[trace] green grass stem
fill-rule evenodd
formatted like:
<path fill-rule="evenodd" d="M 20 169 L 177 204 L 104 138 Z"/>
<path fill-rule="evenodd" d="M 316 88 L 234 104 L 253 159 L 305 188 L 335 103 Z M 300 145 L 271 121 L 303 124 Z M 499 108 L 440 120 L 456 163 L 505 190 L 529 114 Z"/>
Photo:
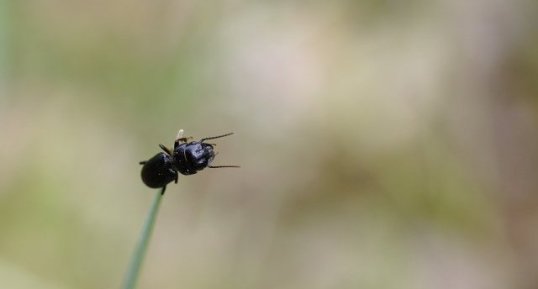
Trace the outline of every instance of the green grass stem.
<path fill-rule="evenodd" d="M 140 274 L 140 270 L 146 253 L 150 237 L 152 233 L 154 226 L 160 203 L 164 193 L 165 188 L 163 188 L 156 192 L 149 212 L 147 216 L 137 245 L 133 254 L 127 271 L 122 289 L 134 289 L 136 285 L 138 278 Z"/>

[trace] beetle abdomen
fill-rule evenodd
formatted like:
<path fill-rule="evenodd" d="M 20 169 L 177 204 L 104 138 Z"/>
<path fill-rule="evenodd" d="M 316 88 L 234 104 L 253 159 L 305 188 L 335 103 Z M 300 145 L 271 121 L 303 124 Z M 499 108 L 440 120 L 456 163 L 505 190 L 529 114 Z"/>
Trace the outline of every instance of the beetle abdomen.
<path fill-rule="evenodd" d="M 177 174 L 174 168 L 170 156 L 162 152 L 156 155 L 144 163 L 141 173 L 141 177 L 143 181 L 148 187 L 153 188 L 160 188 L 165 186 L 172 181 L 176 179 Z"/>

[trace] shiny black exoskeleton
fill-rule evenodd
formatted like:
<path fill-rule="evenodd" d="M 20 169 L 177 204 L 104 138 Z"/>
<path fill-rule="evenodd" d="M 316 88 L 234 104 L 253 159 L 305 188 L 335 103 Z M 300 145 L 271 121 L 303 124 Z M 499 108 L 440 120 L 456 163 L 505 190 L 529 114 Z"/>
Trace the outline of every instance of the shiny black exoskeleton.
<path fill-rule="evenodd" d="M 215 139 L 231 135 L 232 133 L 225 134 L 220 136 L 204 138 L 199 141 L 186 142 L 189 138 L 181 137 L 182 131 L 181 129 L 175 142 L 173 152 L 160 143 L 159 147 L 165 152 L 160 152 L 149 160 L 140 162 L 143 165 L 141 173 L 142 180 L 149 188 L 157 188 L 166 187 L 167 184 L 173 181 L 178 182 L 178 173 L 185 175 L 192 175 L 207 167 L 212 168 L 237 167 L 239 166 L 210 166 L 216 154 L 214 150 L 215 144 L 204 143 L 206 140 Z"/>
<path fill-rule="evenodd" d="M 159 188 L 165 186 L 172 181 L 175 181 L 177 184 L 178 174 L 173 162 L 173 158 L 169 153 L 161 152 L 156 155 L 147 161 L 139 162 L 143 165 L 141 175 L 143 181 L 148 187 L 153 188 Z"/>
<path fill-rule="evenodd" d="M 202 170 L 206 167 L 214 160 L 215 154 L 212 144 L 203 143 L 202 141 L 192 141 L 194 142 L 180 144 L 175 147 L 173 152 L 174 156 L 174 163 L 176 167 L 178 172 L 184 175 L 190 175 L 194 174 L 198 171 Z"/>

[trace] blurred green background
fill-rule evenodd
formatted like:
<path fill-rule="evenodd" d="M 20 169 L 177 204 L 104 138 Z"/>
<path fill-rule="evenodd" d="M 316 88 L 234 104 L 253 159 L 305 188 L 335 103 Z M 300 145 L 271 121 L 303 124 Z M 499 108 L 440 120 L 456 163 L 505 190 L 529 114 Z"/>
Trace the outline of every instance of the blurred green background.
<path fill-rule="evenodd" d="M 139 162 L 159 152 L 158 143 L 171 146 L 178 128 L 197 138 L 234 131 L 235 135 L 218 141 L 219 154 L 213 164 L 240 164 L 242 169 L 207 170 L 168 186 L 138 288 L 256 288 L 260 289 L 331 288 L 537 288 L 538 279 L 538 1 L 372 1 L 123 1 L 6 1 L 0 3 L 0 289 L 118 288 L 154 193 L 141 183 Z"/>

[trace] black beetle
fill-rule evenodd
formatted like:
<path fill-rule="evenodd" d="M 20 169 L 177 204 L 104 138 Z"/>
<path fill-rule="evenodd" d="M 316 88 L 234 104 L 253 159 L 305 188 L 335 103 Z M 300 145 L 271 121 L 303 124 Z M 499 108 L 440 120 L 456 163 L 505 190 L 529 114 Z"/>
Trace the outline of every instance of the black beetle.
<path fill-rule="evenodd" d="M 180 130 L 176 138 L 173 151 L 161 144 L 159 146 L 163 151 L 146 161 L 141 161 L 140 164 L 143 165 L 141 173 L 142 182 L 151 188 L 165 188 L 167 184 L 173 181 L 178 182 L 178 173 L 185 175 L 190 175 L 195 174 L 199 171 L 207 167 L 212 168 L 239 167 L 240 166 L 210 166 L 216 154 L 214 150 L 215 144 L 204 143 L 208 140 L 220 138 L 231 135 L 232 133 L 211 137 L 202 138 L 200 141 L 187 142 L 191 137 L 182 137 L 183 130 Z"/>

